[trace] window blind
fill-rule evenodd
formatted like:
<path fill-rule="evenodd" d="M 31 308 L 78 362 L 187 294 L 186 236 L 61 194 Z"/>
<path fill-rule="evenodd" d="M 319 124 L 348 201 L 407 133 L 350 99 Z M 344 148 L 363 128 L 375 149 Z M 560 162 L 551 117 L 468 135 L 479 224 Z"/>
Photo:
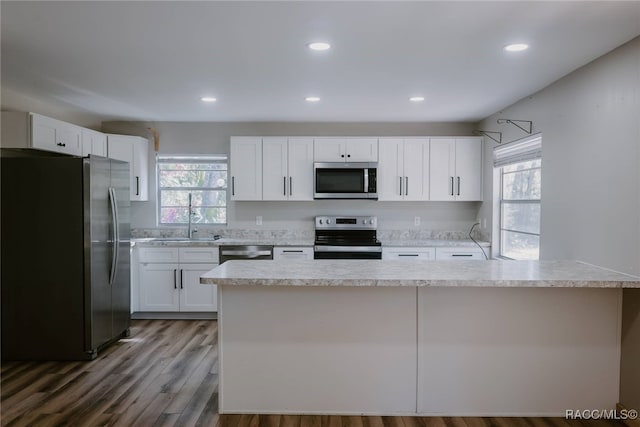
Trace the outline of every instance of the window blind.
<path fill-rule="evenodd" d="M 536 134 L 522 139 L 498 146 L 499 147 L 494 148 L 494 167 L 500 167 L 511 164 L 542 158 L 542 139 L 540 134 Z"/>

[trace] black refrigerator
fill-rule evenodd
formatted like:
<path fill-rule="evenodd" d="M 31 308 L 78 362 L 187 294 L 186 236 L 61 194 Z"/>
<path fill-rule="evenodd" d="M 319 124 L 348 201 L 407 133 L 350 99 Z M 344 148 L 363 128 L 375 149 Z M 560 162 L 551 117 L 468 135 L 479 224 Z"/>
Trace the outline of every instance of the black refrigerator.
<path fill-rule="evenodd" d="M 130 320 L 130 228 L 129 163 L 97 156 L 77 157 L 35 150 L 2 149 L 0 153 L 1 241 L 1 355 L 3 360 L 91 360 L 106 345 L 129 334 Z"/>

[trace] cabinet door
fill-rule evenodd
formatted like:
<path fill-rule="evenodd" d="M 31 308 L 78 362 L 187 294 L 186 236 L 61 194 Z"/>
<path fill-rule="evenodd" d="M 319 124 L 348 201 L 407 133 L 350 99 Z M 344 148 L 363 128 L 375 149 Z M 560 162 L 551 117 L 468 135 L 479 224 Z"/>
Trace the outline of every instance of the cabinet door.
<path fill-rule="evenodd" d="M 285 260 L 314 260 L 314 254 L 313 247 L 288 247 L 274 247 L 273 256 L 274 261 Z"/>
<path fill-rule="evenodd" d="M 451 138 L 431 138 L 430 143 L 430 159 L 429 168 L 430 200 L 435 201 L 441 201 L 454 200 L 455 184 L 455 139 Z"/>
<path fill-rule="evenodd" d="M 200 276 L 214 268 L 218 264 L 181 264 L 179 273 L 180 277 L 180 312 L 206 312 L 217 311 L 217 285 L 200 284 Z"/>
<path fill-rule="evenodd" d="M 155 312 L 175 312 L 179 311 L 179 295 L 178 282 L 179 264 L 165 264 L 141 263 L 139 266 L 139 284 L 140 296 L 139 303 L 140 311 Z"/>
<path fill-rule="evenodd" d="M 346 138 L 346 162 L 378 162 L 378 138 Z"/>
<path fill-rule="evenodd" d="M 482 138 L 457 138 L 455 144 L 456 200 L 463 201 L 482 201 Z"/>
<path fill-rule="evenodd" d="M 106 157 L 107 155 L 107 150 L 106 135 L 100 132 L 99 132 L 84 128 L 83 127 L 81 131 L 82 149 L 82 156 L 95 155 Z"/>
<path fill-rule="evenodd" d="M 47 117 L 36 114 L 31 114 L 31 147 L 33 148 L 73 155 L 82 155 L 80 141 L 81 128 L 77 126 Z"/>
<path fill-rule="evenodd" d="M 137 201 L 143 201 L 148 200 L 148 140 L 144 138 L 135 136 L 107 134 L 107 153 L 109 158 L 129 162 L 130 166 L 130 200 Z"/>
<path fill-rule="evenodd" d="M 287 166 L 288 156 L 288 145 L 287 138 L 263 138 L 262 144 L 263 156 L 262 175 L 263 195 L 262 200 L 288 200 L 288 183 L 289 179 Z"/>
<path fill-rule="evenodd" d="M 434 248 L 418 247 L 392 247 L 384 248 L 383 246 L 382 257 L 383 260 L 402 260 L 406 261 L 429 260 L 434 260 L 436 252 Z"/>
<path fill-rule="evenodd" d="M 429 140 L 424 138 L 417 139 L 404 139 L 404 183 L 403 188 L 404 196 L 404 200 L 417 201 L 424 201 L 429 200 Z"/>
<path fill-rule="evenodd" d="M 346 144 L 344 138 L 314 138 L 314 162 L 345 162 L 345 154 Z"/>
<path fill-rule="evenodd" d="M 149 144 L 147 138 L 137 137 L 133 137 L 132 142 L 133 158 L 131 166 L 131 200 L 138 201 L 148 201 L 148 150 Z"/>
<path fill-rule="evenodd" d="M 377 174 L 377 181 L 378 199 L 382 201 L 402 200 L 404 192 L 404 144 L 402 139 L 396 138 L 385 138 L 379 140 L 379 159 Z"/>
<path fill-rule="evenodd" d="M 448 260 L 452 261 L 461 260 L 484 260 L 485 258 L 483 253 L 481 249 L 477 248 L 453 247 L 444 247 L 440 248 L 436 248 L 436 260 Z"/>
<path fill-rule="evenodd" d="M 313 200 L 313 173 L 314 151 L 314 142 L 312 138 L 289 138 L 288 143 L 288 200 L 305 201 Z"/>
<path fill-rule="evenodd" d="M 262 200 L 262 139 L 259 137 L 235 137 L 231 138 L 230 151 L 231 193 L 231 200 Z"/>

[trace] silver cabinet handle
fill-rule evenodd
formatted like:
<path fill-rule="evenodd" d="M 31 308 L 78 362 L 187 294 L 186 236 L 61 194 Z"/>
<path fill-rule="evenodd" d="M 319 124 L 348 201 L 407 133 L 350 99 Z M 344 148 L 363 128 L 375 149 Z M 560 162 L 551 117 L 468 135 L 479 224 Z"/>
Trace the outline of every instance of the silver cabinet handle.
<path fill-rule="evenodd" d="M 289 195 L 292 196 L 292 178 L 290 175 L 289 180 Z"/>
<path fill-rule="evenodd" d="M 457 178 L 458 189 L 457 194 L 459 197 L 460 193 L 460 186 L 461 180 L 459 176 Z"/>
<path fill-rule="evenodd" d="M 403 180 L 401 176 L 399 176 L 399 189 L 400 187 L 399 193 L 402 197 L 403 194 Z"/>
<path fill-rule="evenodd" d="M 177 269 L 175 269 L 173 270 L 174 276 L 174 289 L 177 289 Z"/>
<path fill-rule="evenodd" d="M 284 176 L 283 179 L 283 195 L 286 196 L 286 176 Z"/>
<path fill-rule="evenodd" d="M 454 196 L 454 177 L 452 176 L 450 177 L 451 181 L 451 196 Z"/>
<path fill-rule="evenodd" d="M 418 254 L 398 254 L 399 257 L 417 257 L 420 255 Z"/>
<path fill-rule="evenodd" d="M 453 254 L 450 256 L 455 257 L 471 257 L 474 255 L 470 254 Z"/>
<path fill-rule="evenodd" d="M 235 195 L 235 178 L 236 177 L 232 176 L 232 196 Z"/>
<path fill-rule="evenodd" d="M 302 253 L 305 251 L 301 250 L 284 250 L 281 252 L 286 253 Z"/>
<path fill-rule="evenodd" d="M 136 196 L 139 196 L 140 195 L 139 186 L 139 176 L 136 176 Z"/>
<path fill-rule="evenodd" d="M 183 278 L 183 269 L 180 269 L 180 289 L 183 289 L 183 283 L 184 279 Z"/>
<path fill-rule="evenodd" d="M 408 177 L 405 176 L 405 195 L 409 196 L 408 195 Z"/>

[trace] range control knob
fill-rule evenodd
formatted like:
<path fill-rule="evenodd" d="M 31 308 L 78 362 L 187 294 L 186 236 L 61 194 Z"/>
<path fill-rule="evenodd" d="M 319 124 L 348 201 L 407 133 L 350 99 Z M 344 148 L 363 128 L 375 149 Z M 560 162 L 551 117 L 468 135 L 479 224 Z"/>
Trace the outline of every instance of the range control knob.
<path fill-rule="evenodd" d="M 362 222 L 364 224 L 366 224 L 366 220 L 363 219 Z"/>
<path fill-rule="evenodd" d="M 323 220 L 321 219 L 319 219 L 319 224 L 323 224 Z"/>
<path fill-rule="evenodd" d="M 326 221 L 327 224 L 330 224 L 331 222 L 330 218 L 329 220 L 328 218 Z"/>
<path fill-rule="evenodd" d="M 374 222 L 374 220 L 372 219 L 368 222 L 371 224 L 375 223 Z"/>

